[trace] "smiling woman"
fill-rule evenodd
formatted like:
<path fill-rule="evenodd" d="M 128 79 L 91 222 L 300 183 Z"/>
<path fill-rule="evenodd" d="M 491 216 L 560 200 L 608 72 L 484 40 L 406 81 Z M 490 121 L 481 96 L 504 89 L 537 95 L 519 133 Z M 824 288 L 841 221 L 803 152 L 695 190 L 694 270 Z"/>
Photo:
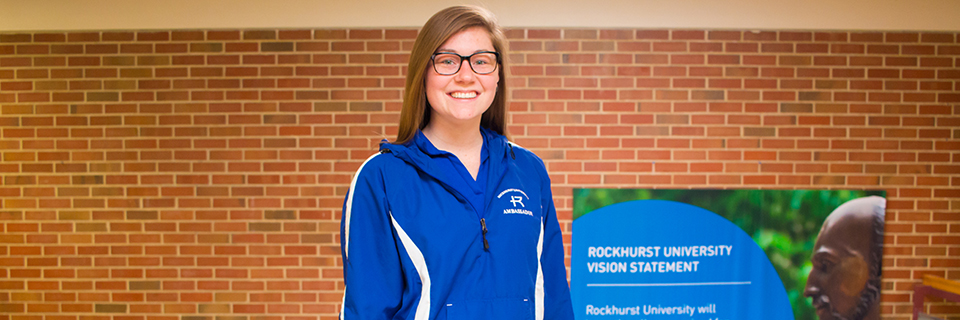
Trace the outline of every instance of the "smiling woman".
<path fill-rule="evenodd" d="M 480 126 L 481 118 L 491 105 L 496 95 L 500 79 L 499 74 L 493 73 L 496 66 L 495 52 L 487 31 L 479 27 L 474 27 L 455 34 L 438 49 L 438 54 L 434 54 L 432 62 L 434 66 L 432 72 L 427 70 L 426 83 L 426 94 L 430 108 L 429 117 L 430 121 L 421 130 L 440 150 L 448 150 L 459 157 L 475 180 L 480 163 L 475 161 L 482 143 L 479 130 L 460 130 L 460 128 L 476 128 Z M 462 68 L 461 53 L 472 57 L 465 60 L 470 65 L 469 69 Z M 485 73 L 479 74 L 473 64 L 478 64 Z"/>
<path fill-rule="evenodd" d="M 508 142 L 505 136 L 505 98 L 504 37 L 490 12 L 478 7 L 460 6 L 445 9 L 432 16 L 420 31 L 411 54 L 397 140 L 381 143 L 380 153 L 369 158 L 357 171 L 344 204 L 341 233 L 345 288 L 341 319 L 573 319 L 570 294 L 566 278 L 563 244 L 548 176 L 540 157 Z"/>

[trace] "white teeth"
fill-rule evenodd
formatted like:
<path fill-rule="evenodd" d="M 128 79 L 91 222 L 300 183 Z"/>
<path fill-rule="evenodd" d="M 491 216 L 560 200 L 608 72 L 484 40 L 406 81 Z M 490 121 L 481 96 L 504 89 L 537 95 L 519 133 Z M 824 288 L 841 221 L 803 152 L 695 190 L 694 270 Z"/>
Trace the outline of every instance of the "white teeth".
<path fill-rule="evenodd" d="M 453 92 L 451 95 L 452 97 L 460 99 L 466 99 L 475 98 L 477 94 L 475 93 L 477 92 Z"/>

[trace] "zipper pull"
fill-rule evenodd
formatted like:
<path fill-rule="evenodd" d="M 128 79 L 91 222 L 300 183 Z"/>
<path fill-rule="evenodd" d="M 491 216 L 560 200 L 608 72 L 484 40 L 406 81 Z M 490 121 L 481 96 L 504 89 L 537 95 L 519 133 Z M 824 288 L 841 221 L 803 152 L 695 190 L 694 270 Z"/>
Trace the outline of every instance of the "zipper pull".
<path fill-rule="evenodd" d="M 485 223 L 485 219 L 483 218 L 480 219 L 482 229 L 482 233 L 484 248 L 485 250 L 489 250 L 489 245 L 487 240 L 485 236 L 488 231 L 486 226 Z"/>

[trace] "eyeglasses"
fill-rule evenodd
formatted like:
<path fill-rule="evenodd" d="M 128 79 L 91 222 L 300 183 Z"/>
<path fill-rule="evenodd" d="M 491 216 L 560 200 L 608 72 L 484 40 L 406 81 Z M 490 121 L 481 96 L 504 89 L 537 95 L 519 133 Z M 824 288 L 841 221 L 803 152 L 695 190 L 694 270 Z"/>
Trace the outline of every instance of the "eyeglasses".
<path fill-rule="evenodd" d="M 433 62 L 434 68 L 437 73 L 443 75 L 452 75 L 457 73 L 460 69 L 464 60 L 469 61 L 470 68 L 477 74 L 489 74 L 497 70 L 499 58 L 499 53 L 491 51 L 480 51 L 467 56 L 463 56 L 456 53 L 448 52 L 441 52 L 433 54 L 431 58 Z"/>

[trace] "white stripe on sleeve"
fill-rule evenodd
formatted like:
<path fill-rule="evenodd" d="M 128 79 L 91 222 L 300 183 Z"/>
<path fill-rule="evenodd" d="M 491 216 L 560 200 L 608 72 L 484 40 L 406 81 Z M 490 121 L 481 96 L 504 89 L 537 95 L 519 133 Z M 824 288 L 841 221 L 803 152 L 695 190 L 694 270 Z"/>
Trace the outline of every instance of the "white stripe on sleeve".
<path fill-rule="evenodd" d="M 346 208 L 342 218 L 344 222 L 344 234 L 342 235 L 345 245 L 344 251 L 345 257 L 349 255 L 349 242 L 350 224 L 352 213 L 352 209 L 354 193 L 358 177 L 364 166 L 372 159 L 381 153 L 378 152 L 372 155 L 365 160 L 357 170 L 352 180 L 346 202 Z M 339 320 L 343 320 L 346 296 L 346 287 L 345 287 L 341 304 L 341 308 L 339 316 Z"/>
<path fill-rule="evenodd" d="M 544 316 L 544 282 L 542 268 L 542 257 L 543 243 L 544 223 L 542 218 L 541 221 L 541 225 L 537 249 L 538 263 L 535 293 L 535 320 L 542 320 Z"/>
<path fill-rule="evenodd" d="M 345 246 L 344 250 L 345 258 L 349 257 L 349 239 L 353 202 L 357 180 L 360 173 L 366 164 L 375 157 L 381 154 L 379 152 L 372 155 L 364 161 L 358 169 L 353 178 L 349 190 L 348 197 L 347 197 L 345 210 L 342 218 L 344 222 L 344 234 L 340 236 L 343 237 Z"/>
<path fill-rule="evenodd" d="M 430 298 L 431 281 L 424 257 L 421 251 L 394 218 L 391 212 L 390 217 L 405 250 L 412 261 L 420 277 L 422 287 L 419 302 L 415 314 L 415 320 L 428 320 L 431 303 Z"/>

